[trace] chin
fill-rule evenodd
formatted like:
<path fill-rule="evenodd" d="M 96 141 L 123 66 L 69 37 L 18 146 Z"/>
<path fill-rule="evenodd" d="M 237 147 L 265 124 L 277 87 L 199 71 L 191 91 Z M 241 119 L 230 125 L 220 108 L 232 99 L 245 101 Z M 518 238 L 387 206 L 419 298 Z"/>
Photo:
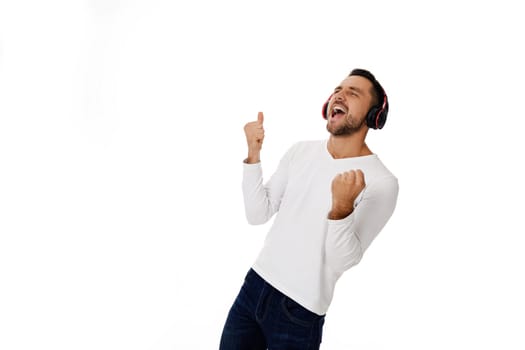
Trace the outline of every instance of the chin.
<path fill-rule="evenodd" d="M 354 132 L 352 130 L 345 127 L 341 127 L 333 129 L 328 126 L 327 127 L 327 131 L 333 136 L 341 136 L 350 135 Z"/>
<path fill-rule="evenodd" d="M 334 136 L 348 136 L 357 133 L 362 128 L 364 124 L 362 122 L 358 127 L 354 127 L 350 125 L 347 124 L 343 125 L 339 125 L 331 127 L 330 124 L 327 124 L 326 128 L 329 133 Z"/>

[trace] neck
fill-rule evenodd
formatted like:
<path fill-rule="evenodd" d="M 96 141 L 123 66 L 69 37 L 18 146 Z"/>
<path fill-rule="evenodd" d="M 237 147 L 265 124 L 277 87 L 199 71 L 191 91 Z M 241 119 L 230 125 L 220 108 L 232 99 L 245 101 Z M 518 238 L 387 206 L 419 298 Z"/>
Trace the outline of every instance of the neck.
<path fill-rule="evenodd" d="M 357 133 L 349 135 L 342 135 L 338 136 L 330 135 L 327 146 L 329 152 L 335 160 L 336 159 L 355 157 L 364 156 L 373 154 L 364 141 L 366 135 L 366 131 L 365 133 Z"/>

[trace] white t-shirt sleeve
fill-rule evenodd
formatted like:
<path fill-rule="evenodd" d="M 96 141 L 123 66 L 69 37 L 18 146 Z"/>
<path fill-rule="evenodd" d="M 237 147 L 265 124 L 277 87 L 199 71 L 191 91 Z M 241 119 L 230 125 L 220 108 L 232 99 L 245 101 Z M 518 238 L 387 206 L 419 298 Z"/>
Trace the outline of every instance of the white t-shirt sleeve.
<path fill-rule="evenodd" d="M 348 216 L 340 220 L 328 220 L 325 250 L 326 264 L 336 275 L 340 275 L 351 267 L 357 264 L 361 259 L 363 254 L 387 222 L 393 213 L 397 201 L 398 189 L 398 182 L 395 177 L 392 176 L 381 179 L 366 187 L 362 194 L 361 200 L 355 204 L 354 211 Z"/>
<path fill-rule="evenodd" d="M 243 177 L 242 186 L 246 217 L 248 222 L 253 225 L 264 224 L 278 211 L 286 186 L 288 179 L 288 172 L 293 151 L 293 147 L 285 153 L 281 159 L 275 172 L 267 183 L 263 185 L 263 176 L 261 163 L 249 164 L 243 162 Z"/>

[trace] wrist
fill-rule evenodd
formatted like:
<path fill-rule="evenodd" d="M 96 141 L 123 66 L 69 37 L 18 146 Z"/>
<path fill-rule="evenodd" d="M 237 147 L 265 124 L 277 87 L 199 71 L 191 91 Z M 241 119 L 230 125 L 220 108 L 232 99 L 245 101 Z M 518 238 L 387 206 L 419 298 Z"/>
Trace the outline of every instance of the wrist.
<path fill-rule="evenodd" d="M 335 220 L 340 220 L 345 218 L 350 215 L 353 211 L 353 207 L 332 207 L 332 208 L 328 215 L 328 219 Z"/>
<path fill-rule="evenodd" d="M 245 163 L 252 164 L 260 162 L 260 152 L 254 151 L 256 152 L 249 151 L 248 153 L 248 157 L 245 159 Z"/>
<path fill-rule="evenodd" d="M 353 211 L 347 212 L 342 212 L 330 211 L 328 215 L 328 219 L 333 220 L 341 220 L 345 218 L 350 215 Z"/>

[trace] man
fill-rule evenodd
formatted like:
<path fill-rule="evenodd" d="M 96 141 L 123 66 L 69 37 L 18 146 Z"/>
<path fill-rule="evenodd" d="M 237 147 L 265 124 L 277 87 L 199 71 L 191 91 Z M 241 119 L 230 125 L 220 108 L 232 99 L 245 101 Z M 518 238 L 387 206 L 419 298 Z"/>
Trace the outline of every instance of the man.
<path fill-rule="evenodd" d="M 391 216 L 396 205 L 398 190 L 397 179 L 368 147 L 365 140 L 369 128 L 379 129 L 383 127 L 388 110 L 387 96 L 380 84 L 370 72 L 356 68 L 335 89 L 323 108 L 323 116 L 327 121 L 326 127 L 330 135 L 328 140 L 299 142 L 290 148 L 282 158 L 275 172 L 267 183 L 263 185 L 260 154 L 264 138 L 263 113 L 259 112 L 257 121 L 246 124 L 244 128 L 248 145 L 248 158 L 244 161 L 243 192 L 247 219 L 250 224 L 263 224 L 277 213 L 259 256 L 246 276 L 244 283 L 228 315 L 221 338 L 220 350 L 253 349 L 319 349 L 325 315 L 333 296 L 335 284 L 344 271 L 360 262 L 363 254 Z"/>

